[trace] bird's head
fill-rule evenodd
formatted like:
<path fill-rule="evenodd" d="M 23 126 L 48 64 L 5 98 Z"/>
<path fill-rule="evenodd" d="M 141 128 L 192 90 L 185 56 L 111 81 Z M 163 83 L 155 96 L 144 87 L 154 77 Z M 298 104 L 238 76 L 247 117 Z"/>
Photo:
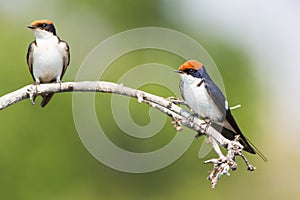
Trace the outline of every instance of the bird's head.
<path fill-rule="evenodd" d="M 195 60 L 191 60 L 187 61 L 179 67 L 179 69 L 175 71 L 175 72 L 179 73 L 183 75 L 191 76 L 195 78 L 202 78 L 204 77 L 206 72 L 204 67 L 203 64 Z"/>
<path fill-rule="evenodd" d="M 34 34 L 37 39 L 47 39 L 51 37 L 56 35 L 56 31 L 53 22 L 52 22 L 48 20 L 37 20 L 33 22 L 28 26 L 27 27 L 31 29 L 32 29 Z"/>

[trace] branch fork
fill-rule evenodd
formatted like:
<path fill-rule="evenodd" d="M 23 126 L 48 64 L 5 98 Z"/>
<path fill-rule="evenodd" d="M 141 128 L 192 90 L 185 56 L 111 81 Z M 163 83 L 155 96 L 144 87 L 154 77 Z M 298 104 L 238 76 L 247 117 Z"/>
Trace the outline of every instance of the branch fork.
<path fill-rule="evenodd" d="M 209 122 L 203 121 L 205 122 L 200 123 L 199 129 L 196 138 L 202 133 L 206 135 L 210 144 L 212 145 L 215 151 L 219 156 L 219 158 L 213 158 L 205 161 L 204 164 L 213 163 L 213 170 L 208 174 L 210 175 L 206 178 L 211 181 L 211 187 L 214 188 L 218 182 L 221 176 L 225 174 L 229 176 L 230 175 L 229 170 L 236 170 L 238 165 L 235 161 L 237 156 L 241 156 L 244 161 L 249 171 L 254 171 L 256 168 L 252 165 L 249 162 L 245 156 L 242 152 L 244 147 L 239 143 L 240 136 L 238 134 L 233 141 L 231 141 L 225 138 L 220 134 L 215 134 L 216 130 L 211 127 Z M 184 119 L 181 124 L 187 125 L 188 124 L 193 127 L 199 125 L 199 120 L 195 115 L 191 114 L 191 116 Z M 225 157 L 219 147 L 219 144 L 227 149 L 227 153 Z M 179 123 L 175 120 L 179 119 L 174 119 L 175 123 Z"/>

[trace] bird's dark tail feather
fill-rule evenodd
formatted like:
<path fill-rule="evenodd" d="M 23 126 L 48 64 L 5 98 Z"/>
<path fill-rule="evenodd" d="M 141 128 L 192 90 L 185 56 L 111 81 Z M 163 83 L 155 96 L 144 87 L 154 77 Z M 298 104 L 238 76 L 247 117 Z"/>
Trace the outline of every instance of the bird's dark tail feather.
<path fill-rule="evenodd" d="M 266 156 L 264 156 L 264 155 L 252 142 L 248 139 L 247 138 L 248 144 L 249 142 L 252 147 L 252 149 L 253 147 L 255 151 L 264 162 L 268 162 L 268 160 Z"/>
<path fill-rule="evenodd" d="M 234 138 L 236 135 L 240 135 L 240 139 L 239 141 L 244 147 L 243 151 L 244 150 L 250 153 L 255 154 L 257 153 L 262 159 L 263 161 L 267 162 L 268 160 L 258 148 L 250 141 L 239 131 L 239 134 L 231 131 L 231 130 L 226 129 L 226 128 L 219 125 L 220 124 L 212 123 L 212 127 L 216 129 L 218 131 L 226 138 L 230 140 L 234 140 Z"/>
<path fill-rule="evenodd" d="M 256 153 L 266 162 L 267 162 L 267 158 L 259 151 L 257 147 L 254 146 L 242 133 L 233 117 L 229 109 L 226 113 L 226 118 L 227 122 L 228 122 L 235 132 L 234 135 L 240 135 L 241 143 L 244 147 L 245 150 L 251 153 Z"/>
<path fill-rule="evenodd" d="M 49 93 L 47 94 L 43 94 L 42 97 L 43 99 L 40 105 L 42 106 L 40 107 L 45 107 L 51 99 L 54 94 L 55 93 Z"/>

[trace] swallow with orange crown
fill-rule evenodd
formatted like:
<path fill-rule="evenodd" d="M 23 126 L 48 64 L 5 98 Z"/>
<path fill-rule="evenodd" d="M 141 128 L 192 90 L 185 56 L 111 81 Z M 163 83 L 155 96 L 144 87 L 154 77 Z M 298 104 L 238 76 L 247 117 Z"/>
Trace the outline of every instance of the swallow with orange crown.
<path fill-rule="evenodd" d="M 241 136 L 239 141 L 243 146 L 245 151 L 254 154 L 258 153 L 261 158 L 265 161 L 267 160 L 265 156 L 253 145 L 250 145 L 248 141 L 241 131 L 232 115 L 227 101 L 225 97 L 219 88 L 212 80 L 206 70 L 204 66 L 199 62 L 194 60 L 190 60 L 181 65 L 178 70 L 174 71 L 180 73 L 181 80 L 180 83 L 180 88 L 181 94 L 186 104 L 198 115 L 203 119 L 208 122 L 226 138 L 233 141 L 236 135 Z"/>
<path fill-rule="evenodd" d="M 27 54 L 27 63 L 29 67 L 30 72 L 33 78 L 36 85 L 43 83 L 61 82 L 61 80 L 70 62 L 70 55 L 69 46 L 67 42 L 61 40 L 56 34 L 56 30 L 53 23 L 48 20 L 36 20 L 28 26 L 33 32 L 35 39 L 29 46 Z M 45 107 L 52 97 L 54 93 L 49 93 L 47 94 L 43 94 L 42 97 L 41 107 Z"/>

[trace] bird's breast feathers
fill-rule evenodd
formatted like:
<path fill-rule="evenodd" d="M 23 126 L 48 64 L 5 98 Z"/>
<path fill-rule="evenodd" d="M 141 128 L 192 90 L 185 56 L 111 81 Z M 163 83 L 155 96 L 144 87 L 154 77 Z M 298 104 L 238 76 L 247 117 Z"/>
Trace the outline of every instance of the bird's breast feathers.
<path fill-rule="evenodd" d="M 50 82 L 54 80 L 60 80 L 61 75 L 63 70 L 63 56 L 65 52 L 65 44 L 60 42 L 58 38 L 54 36 L 46 40 L 36 40 L 36 45 L 32 48 L 33 58 L 32 69 L 33 75 L 35 79 L 40 81 L 41 82 Z"/>
<path fill-rule="evenodd" d="M 183 74 L 182 76 L 181 74 L 182 81 L 181 88 L 182 94 L 183 92 L 184 99 L 189 106 L 193 111 L 194 112 L 198 114 L 203 118 L 207 118 L 214 121 L 222 121 L 224 116 L 220 111 L 219 109 L 210 96 L 207 91 L 204 80 L 199 78 L 195 78 L 191 76 L 188 76 Z"/>

